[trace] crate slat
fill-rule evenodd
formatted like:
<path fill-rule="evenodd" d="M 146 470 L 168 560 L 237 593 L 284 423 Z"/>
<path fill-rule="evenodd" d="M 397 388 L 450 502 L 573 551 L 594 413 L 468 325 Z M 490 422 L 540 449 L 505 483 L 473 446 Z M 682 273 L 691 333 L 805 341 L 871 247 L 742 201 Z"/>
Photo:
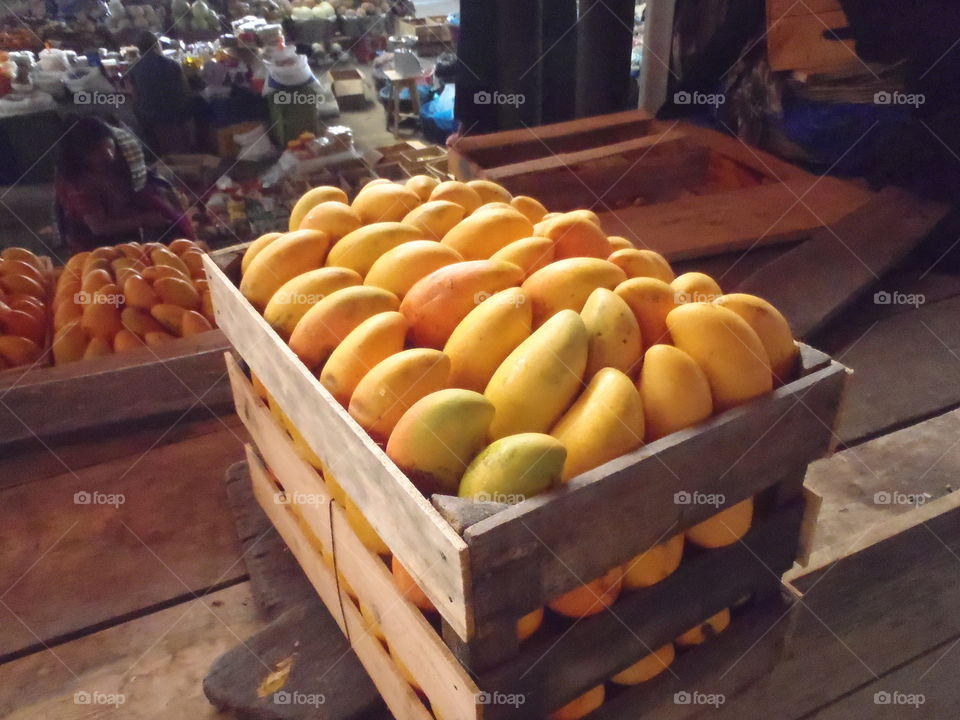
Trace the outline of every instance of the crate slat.
<path fill-rule="evenodd" d="M 434 603 L 443 617 L 465 640 L 472 633 L 472 617 L 468 611 L 467 546 L 432 506 L 317 380 L 244 298 L 214 262 L 205 257 L 204 261 L 216 310 L 218 324 L 240 354 L 274 397 L 284 399 L 283 409 L 300 431 L 311 448 L 326 461 L 340 484 Z"/>

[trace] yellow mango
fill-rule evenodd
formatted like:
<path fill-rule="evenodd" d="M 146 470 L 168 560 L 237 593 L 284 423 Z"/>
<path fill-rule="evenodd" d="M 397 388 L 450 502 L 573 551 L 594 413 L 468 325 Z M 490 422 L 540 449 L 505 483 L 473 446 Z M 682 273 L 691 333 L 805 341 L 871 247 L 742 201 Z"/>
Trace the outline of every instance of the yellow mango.
<path fill-rule="evenodd" d="M 478 500 L 514 504 L 546 491 L 559 484 L 566 453 L 563 444 L 551 436 L 540 433 L 519 433 L 496 440 L 475 456 L 463 473 L 459 484 L 458 497 Z"/>
<path fill-rule="evenodd" d="M 514 196 L 510 202 L 511 205 L 527 217 L 530 222 L 535 224 L 540 222 L 547 213 L 546 209 L 537 199 L 527 196 Z"/>
<path fill-rule="evenodd" d="M 671 665 L 675 657 L 675 650 L 672 643 L 668 643 L 610 678 L 611 682 L 620 685 L 632 686 L 648 681 L 659 675 Z"/>
<path fill-rule="evenodd" d="M 626 564 L 624 575 L 624 586 L 632 589 L 649 587 L 663 580 L 675 571 L 679 566 L 682 559 L 684 544 L 684 533 L 678 533 L 665 541 L 636 556 Z"/>
<path fill-rule="evenodd" d="M 136 334 L 125 328 L 117 332 L 113 341 L 113 351 L 118 353 L 138 348 L 143 346 L 143 342 Z"/>
<path fill-rule="evenodd" d="M 162 302 L 179 306 L 189 310 L 199 309 L 200 305 L 200 295 L 189 281 L 178 278 L 167 277 L 155 280 L 153 287 Z"/>
<path fill-rule="evenodd" d="M 328 236 L 323 232 L 311 230 L 300 230 L 288 233 L 268 244 L 253 258 L 241 280 L 240 291 L 257 309 L 262 310 L 280 287 L 289 280 L 305 272 L 322 266 L 326 258 L 330 242 Z"/>
<path fill-rule="evenodd" d="M 574 211 L 548 221 L 543 229 L 542 234 L 555 242 L 555 255 L 558 260 L 579 257 L 590 257 L 604 260 L 612 254 L 610 243 L 599 224 L 586 217 L 579 211 Z"/>
<path fill-rule="evenodd" d="M 137 307 L 128 306 L 123 309 L 121 313 L 121 321 L 124 328 L 142 339 L 149 332 L 157 332 L 164 331 L 165 327 L 160 324 L 148 311 Z"/>
<path fill-rule="evenodd" d="M 410 177 L 405 183 L 405 187 L 417 194 L 422 202 L 426 202 L 430 199 L 430 195 L 440 182 L 437 178 L 430 176 L 421 174 Z"/>
<path fill-rule="evenodd" d="M 628 278 L 643 277 L 652 277 L 670 283 L 675 279 L 675 275 L 669 264 L 662 255 L 651 250 L 641 249 L 622 249 L 614 251 L 607 259 L 625 271 Z"/>
<path fill-rule="evenodd" d="M 471 214 L 479 208 L 483 203 L 481 198 L 477 191 L 469 187 L 465 183 L 454 180 L 442 182 L 433 189 L 428 200 L 447 200 L 461 205 L 465 210 L 467 215 Z"/>
<path fill-rule="evenodd" d="M 522 269 L 525 277 L 529 277 L 533 273 L 554 261 L 554 242 L 548 238 L 532 236 L 527 238 L 523 238 L 512 242 L 491 255 L 490 259 L 511 262 Z"/>
<path fill-rule="evenodd" d="M 326 266 L 336 266 L 350 268 L 363 277 L 367 274 L 376 260 L 388 251 L 404 243 L 416 240 L 424 239 L 424 232 L 418 228 L 396 222 L 378 222 L 358 229 L 342 238 L 331 250 L 326 261 Z"/>
<path fill-rule="evenodd" d="M 243 256 L 241 262 L 241 275 L 245 274 L 251 262 L 263 249 L 283 235 L 283 233 L 277 232 L 271 232 L 262 235 L 250 243 Z"/>
<path fill-rule="evenodd" d="M 685 531 L 686 539 L 697 546 L 707 548 L 718 548 L 733 544 L 745 535 L 751 527 L 753 515 L 753 497 L 726 508 L 710 518 L 689 528 Z"/>
<path fill-rule="evenodd" d="M 600 684 L 548 715 L 548 720 L 579 720 L 587 716 L 603 704 L 605 697 L 605 685 Z"/>
<path fill-rule="evenodd" d="M 423 233 L 424 237 L 439 241 L 455 226 L 465 217 L 465 211 L 463 207 L 450 201 L 439 200 L 435 201 L 429 201 L 410 211 L 403 219 L 402 223 L 419 228 Z"/>
<path fill-rule="evenodd" d="M 514 241 L 534 235 L 533 226 L 523 214 L 511 208 L 503 209 L 482 209 L 460 222 L 444 235 L 441 242 L 455 250 L 467 260 L 478 260 L 488 258 L 496 252 Z"/>
<path fill-rule="evenodd" d="M 466 186 L 477 192 L 481 199 L 482 204 L 497 202 L 511 203 L 513 197 L 511 193 L 498 183 L 489 180 L 481 179 L 472 180 L 465 182 Z"/>
<path fill-rule="evenodd" d="M 714 279 L 704 273 L 698 272 L 687 272 L 673 279 L 670 283 L 676 294 L 676 302 L 679 304 L 701 302 L 710 302 L 722 295 L 722 291 Z"/>
<path fill-rule="evenodd" d="M 271 297 L 264 310 L 263 317 L 284 340 L 288 339 L 299 321 L 308 310 L 325 297 L 342 288 L 360 285 L 363 279 L 354 270 L 338 267 L 325 267 L 307 271 L 285 282 Z"/>
<path fill-rule="evenodd" d="M 643 403 L 646 421 L 646 441 L 650 442 L 707 419 L 713 412 L 713 401 L 708 379 L 698 364 L 684 351 L 674 346 L 659 344 L 652 346 L 646 351 L 639 379 L 638 386 Z"/>
<path fill-rule="evenodd" d="M 730 620 L 730 614 L 729 609 L 724 609 L 709 618 L 702 623 L 687 631 L 682 634 L 675 639 L 677 645 L 684 648 L 701 644 L 711 637 L 719 634 L 729 626 Z"/>
<path fill-rule="evenodd" d="M 364 284 L 379 287 L 389 291 L 402 299 L 414 284 L 437 269 L 463 260 L 459 253 L 433 240 L 414 240 L 397 246 L 380 256 L 372 265 L 363 281 Z"/>
<path fill-rule="evenodd" d="M 530 275 L 523 283 L 522 287 L 529 297 L 532 305 L 534 327 L 538 326 L 561 310 L 569 309 L 579 313 L 583 308 L 589 296 L 598 287 L 613 289 L 627 278 L 622 270 L 611 263 L 595 258 L 578 257 L 558 260 Z"/>
<path fill-rule="evenodd" d="M 629 240 L 621 236 L 609 236 L 607 238 L 613 252 L 620 250 L 631 249 L 635 249 L 635 245 Z"/>
<path fill-rule="evenodd" d="M 52 349 L 55 365 L 60 365 L 79 360 L 83 357 L 89 338 L 85 330 L 81 327 L 79 318 L 65 325 L 56 332 L 52 344 Z"/>
<path fill-rule="evenodd" d="M 334 186 L 320 186 L 309 190 L 300 197 L 291 210 L 288 226 L 289 231 L 299 230 L 301 222 L 310 210 L 321 203 L 333 201 L 348 204 L 348 197 L 342 189 Z"/>
<path fill-rule="evenodd" d="M 586 382 L 603 368 L 615 368 L 632 377 L 641 358 L 643 350 L 643 344 L 639 325 L 631 309 L 623 299 L 612 291 L 605 288 L 597 288 L 589 296 L 581 312 L 581 316 L 589 334 L 589 343 L 588 362 L 584 377 Z"/>
<path fill-rule="evenodd" d="M 317 230 L 325 233 L 334 245 L 341 238 L 360 227 L 363 223 L 357 211 L 340 201 L 328 201 L 317 204 L 306 213 L 297 229 L 302 230 Z"/>
<path fill-rule="evenodd" d="M 38 344 L 27 338 L 16 335 L 0 335 L 0 355 L 9 366 L 15 367 L 32 364 L 38 361 L 42 355 L 42 351 Z"/>
<path fill-rule="evenodd" d="M 320 372 L 320 383 L 346 408 L 357 385 L 366 373 L 386 358 L 403 350 L 408 323 L 400 312 L 389 311 L 375 314 L 359 323 L 333 350 Z"/>
<path fill-rule="evenodd" d="M 615 293 L 624 299 L 632 310 L 640 328 L 644 346 L 649 347 L 658 343 L 670 343 L 670 337 L 666 322 L 667 315 L 677 306 L 673 289 L 666 283 L 655 278 L 641 277 L 626 280 L 615 288 Z"/>
<path fill-rule="evenodd" d="M 414 192 L 401 185 L 392 182 L 366 188 L 356 196 L 351 207 L 356 211 L 364 225 L 383 222 L 398 222 L 421 203 L 419 196 Z"/>
<path fill-rule="evenodd" d="M 182 325 L 185 309 L 178 305 L 163 303 L 159 303 L 151 308 L 149 312 L 153 319 L 161 325 L 165 331 L 173 336 L 179 336 L 182 331 Z M 149 341 L 149 335 L 165 334 L 154 330 L 150 330 L 144 333 L 144 337 Z M 162 342 L 163 338 L 153 338 L 158 342 Z"/>
<path fill-rule="evenodd" d="M 203 315 L 196 311 L 192 310 L 186 310 L 182 316 L 181 329 L 181 336 L 186 337 L 206 332 L 212 329 L 210 324 Z"/>
<path fill-rule="evenodd" d="M 112 340 L 108 340 L 101 337 L 92 337 L 84 352 L 83 359 L 90 359 L 107 356 L 113 353 L 113 347 Z"/>
<path fill-rule="evenodd" d="M 780 384 L 788 382 L 795 376 L 799 350 L 794 340 L 789 324 L 784 316 L 770 303 L 756 296 L 742 293 L 724 295 L 714 300 L 714 304 L 730 309 L 747 322 L 760 339 L 767 353 L 772 372 Z"/>

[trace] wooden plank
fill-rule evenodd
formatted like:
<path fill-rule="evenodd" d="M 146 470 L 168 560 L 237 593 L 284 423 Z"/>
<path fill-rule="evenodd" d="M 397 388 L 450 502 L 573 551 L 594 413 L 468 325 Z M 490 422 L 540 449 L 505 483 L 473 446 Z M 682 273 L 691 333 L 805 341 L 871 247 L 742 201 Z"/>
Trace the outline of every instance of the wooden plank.
<path fill-rule="evenodd" d="M 960 464 L 960 446 L 955 442 L 960 435 L 960 409 L 939 416 L 837 453 L 831 457 L 811 464 L 806 479 L 807 486 L 824 498 L 816 531 L 815 546 L 819 557 L 828 559 L 886 538 L 875 534 L 897 532 L 903 529 L 897 522 L 898 518 L 914 519 L 913 508 L 927 505 L 951 495 L 956 487 L 956 471 Z"/>
<path fill-rule="evenodd" d="M 424 497 L 306 368 L 212 262 L 205 258 L 205 265 L 214 301 L 219 326 L 301 432 L 307 442 L 329 467 L 341 485 L 371 524 L 420 584 L 446 620 L 466 639 L 470 635 L 472 619 L 467 608 L 466 544 L 442 518 Z"/>
<path fill-rule="evenodd" d="M 343 615 L 338 621 L 355 652 L 397 720 L 431 720 L 432 717 L 411 687 L 407 684 L 387 652 L 377 639 L 367 631 L 359 611 L 347 594 L 341 590 L 332 569 L 322 561 L 303 532 L 302 528 L 294 519 L 287 506 L 273 502 L 274 488 L 262 464 L 249 446 L 247 457 L 255 493 L 261 506 L 289 546 L 309 579 L 328 608 L 342 606 Z"/>
<path fill-rule="evenodd" d="M 849 326 L 843 330 L 843 342 L 837 342 L 837 338 L 825 338 L 825 345 L 854 370 L 838 433 L 843 443 L 851 445 L 960 406 L 960 367 L 956 348 L 960 347 L 960 326 L 956 321 L 960 308 L 960 296 L 941 302 L 915 307 L 876 323 Z M 909 363 L 890 352 L 893 347 L 909 349 Z"/>
<path fill-rule="evenodd" d="M 842 40 L 829 31 L 847 27 L 847 19 L 842 10 L 784 16 L 769 25 L 766 39 L 768 60 L 772 70 L 832 71 L 854 65 L 865 66 L 864 62 L 856 55 L 855 44 L 852 39 Z"/>
<path fill-rule="evenodd" d="M 0 444 L 8 444 L 83 430 L 116 427 L 146 418 L 179 414 L 205 405 L 215 409 L 224 407 L 231 400 L 221 354 L 230 346 L 221 332 L 212 331 L 154 348 L 144 347 L 98 359 L 38 370 L 15 378 L 5 378 L 0 386 Z"/>
<path fill-rule="evenodd" d="M 624 688 L 589 716 L 589 720 L 635 720 L 639 708 L 645 715 L 662 720 L 686 720 L 710 711 L 702 705 L 688 704 L 676 701 L 678 693 L 713 695 L 729 702 L 741 691 L 768 672 L 781 658 L 787 643 L 792 614 L 791 608 L 778 597 L 734 612 L 734 617 L 728 629 L 708 642 L 685 652 L 681 651 L 667 672 L 652 680 L 633 687 Z"/>
<path fill-rule="evenodd" d="M 247 583 L 236 585 L 57 646 L 53 651 L 39 652 L 0 666 L 0 715 L 9 720 L 78 720 L 96 717 L 121 717 L 125 720 L 150 720 L 161 717 L 189 718 L 193 720 L 211 720 L 222 717 L 203 695 L 202 680 L 211 662 L 237 642 L 261 628 Z M 77 704 L 76 693 L 120 694 L 124 701 L 118 706 L 102 704 Z"/>
<path fill-rule="evenodd" d="M 808 338 L 912 251 L 946 214 L 948 209 L 944 204 L 922 200 L 903 190 L 891 187 L 883 190 L 865 205 L 830 227 L 815 230 L 806 241 L 760 269 L 741 283 L 737 290 L 757 295 L 770 301 L 787 317 L 796 337 Z"/>
<path fill-rule="evenodd" d="M 479 676 L 478 683 L 484 691 L 520 694 L 525 698 L 523 708 L 526 717 L 539 717 L 541 713 L 558 707 L 613 675 L 696 624 L 762 588 L 779 588 L 781 574 L 792 565 L 803 508 L 801 503 L 795 503 L 758 522 L 741 541 L 726 547 L 698 553 L 686 558 L 677 571 L 656 585 L 623 595 L 609 610 L 571 625 L 558 636 L 547 634 L 533 636 L 520 655 Z M 485 717 L 492 719 L 510 716 L 509 710 L 490 707 Z"/>
<path fill-rule="evenodd" d="M 842 5 L 836 0 L 766 0 L 766 9 L 768 24 L 782 17 L 815 14 L 830 12 L 842 11 Z"/>
<path fill-rule="evenodd" d="M 698 426 L 677 432 L 578 477 L 564 487 L 530 499 L 466 529 L 474 572 L 474 599 L 476 621 L 503 614 L 518 618 L 549 599 L 607 571 L 676 532 L 785 479 L 828 451 L 833 439 L 832 429 L 846 375 L 845 369 L 836 363 L 775 391 L 763 400 L 728 411 Z M 676 494 L 697 492 L 716 496 L 717 504 L 678 504 Z"/>
<path fill-rule="evenodd" d="M 687 258 L 731 252 L 804 239 L 824 224 L 831 224 L 848 214 L 862 192 L 841 181 L 826 177 L 814 185 L 806 178 L 702 196 L 690 197 L 653 205 L 626 208 L 598 214 L 607 234 L 624 236 L 636 245 L 656 250 L 672 261 Z"/>
<path fill-rule="evenodd" d="M 391 649 L 420 681 L 426 695 L 444 717 L 469 717 L 475 714 L 477 688 L 421 612 L 401 596 L 383 562 L 366 549 L 348 523 L 339 504 L 331 508 L 332 499 L 317 472 L 301 459 L 266 407 L 254 396 L 252 388 L 232 359 L 227 360 L 239 412 L 244 419 L 260 453 L 322 543 L 324 552 L 354 591 L 365 600 L 389 641 Z M 335 616 L 341 611 L 340 605 L 329 608 Z"/>
<path fill-rule="evenodd" d="M 206 589 L 239 580 L 245 573 L 231 515 L 227 510 L 222 475 L 242 454 L 242 440 L 232 430 L 224 429 L 172 445 L 160 446 L 151 451 L 0 491 L 0 587 L 5 588 L 0 609 L 0 658 L 93 629 Z"/>

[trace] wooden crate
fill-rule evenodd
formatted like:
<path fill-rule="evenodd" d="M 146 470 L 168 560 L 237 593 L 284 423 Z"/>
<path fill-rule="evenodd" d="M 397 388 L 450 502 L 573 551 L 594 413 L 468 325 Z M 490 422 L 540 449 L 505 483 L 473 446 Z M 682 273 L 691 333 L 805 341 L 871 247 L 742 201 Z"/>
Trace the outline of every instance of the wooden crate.
<path fill-rule="evenodd" d="M 785 545 L 770 541 L 766 548 L 780 554 L 767 564 L 781 573 L 790 566 L 797 551 L 799 519 L 802 508 L 802 480 L 808 463 L 828 452 L 847 370 L 828 357 L 804 347 L 800 378 L 751 404 L 728 411 L 699 426 L 669 436 L 585 474 L 564 487 L 509 508 L 493 506 L 494 514 L 453 525 L 420 493 L 294 355 L 212 261 L 206 261 L 219 326 L 392 551 L 420 585 L 443 617 L 445 640 L 474 672 L 518 658 L 515 621 L 557 596 L 633 558 L 667 536 L 705 519 L 722 508 L 760 494 L 755 532 L 761 533 L 769 516 Z M 743 584 L 729 583 L 709 598 L 679 600 L 672 583 L 664 583 L 656 602 L 677 608 L 672 624 L 645 630 L 662 643 L 709 614 L 702 601 L 713 602 L 714 612 L 771 581 L 767 571 L 760 577 L 743 570 Z M 681 491 L 723 494 L 721 506 L 677 505 L 674 495 Z M 641 626 L 656 606 L 635 600 L 623 612 Z M 640 653 L 606 653 L 598 664 L 614 672 Z M 714 558 L 737 553 L 734 548 L 718 551 Z M 749 562 L 751 557 L 731 557 L 730 563 Z M 622 632 L 619 621 L 604 632 Z"/>
<path fill-rule="evenodd" d="M 766 40 L 768 59 L 771 69 L 778 71 L 795 70 L 806 72 L 825 72 L 838 71 L 851 67 L 864 68 L 865 64 L 856 54 L 854 40 L 840 40 L 835 31 L 847 27 L 848 21 L 839 0 L 808 0 L 804 2 L 794 2 L 790 0 L 766 0 L 767 26 Z"/>
<path fill-rule="evenodd" d="M 681 654 L 670 672 L 640 687 L 621 690 L 615 703 L 603 709 L 603 718 L 632 718 L 637 709 L 673 704 L 676 692 L 697 690 L 733 694 L 770 669 L 779 654 L 790 623 L 782 621 L 791 608 L 779 599 L 780 575 L 792 563 L 803 503 L 795 501 L 766 515 L 739 544 L 722 550 L 694 552 L 673 575 L 654 587 L 624 594 L 609 612 L 579 621 L 547 625 L 521 646 L 514 657 L 494 667 L 472 673 L 457 658 L 428 619 L 399 592 L 385 563 L 362 544 L 325 485 L 321 475 L 298 455 L 285 431 L 258 397 L 237 362 L 228 354 L 227 363 L 238 412 L 258 450 L 248 446 L 248 460 L 255 493 L 263 509 L 280 532 L 348 639 L 395 716 L 401 719 L 431 717 L 409 688 L 397 659 L 416 680 L 438 718 L 540 717 L 599 683 L 708 616 L 749 596 L 754 601 L 736 612 L 732 628 L 706 645 Z M 373 637 L 371 626 L 361 614 L 361 604 L 382 630 L 389 652 Z M 739 657 L 750 650 L 750 660 L 732 672 L 718 658 Z M 522 706 L 486 704 L 486 697 L 523 697 Z"/>
<path fill-rule="evenodd" d="M 643 111 L 629 111 L 550 125 L 462 138 L 449 149 L 449 169 L 456 179 L 488 178 L 504 185 L 511 193 L 533 195 L 554 212 L 586 207 L 596 210 L 608 235 L 622 235 L 638 246 L 655 249 L 671 260 L 749 249 L 753 247 L 802 239 L 815 229 L 831 225 L 866 203 L 873 195 L 855 184 L 830 177 L 816 176 L 727 135 L 679 121 L 656 121 Z"/>

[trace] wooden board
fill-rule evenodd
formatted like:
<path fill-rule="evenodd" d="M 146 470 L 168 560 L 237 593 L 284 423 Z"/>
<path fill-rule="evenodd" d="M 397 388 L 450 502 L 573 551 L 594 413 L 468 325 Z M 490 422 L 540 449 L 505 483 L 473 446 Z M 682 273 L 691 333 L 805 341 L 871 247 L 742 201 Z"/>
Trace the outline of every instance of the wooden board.
<path fill-rule="evenodd" d="M 771 69 L 778 71 L 794 70 L 827 72 L 855 65 L 860 66 L 866 65 L 856 54 L 854 40 L 841 40 L 833 31 L 847 27 L 847 18 L 839 4 L 821 1 L 809 8 L 804 2 L 795 3 L 790 10 L 783 9 L 781 0 L 768 0 L 768 24 L 766 42 L 768 59 Z"/>
<path fill-rule="evenodd" d="M 808 338 L 907 256 L 947 213 L 948 207 L 942 204 L 922 200 L 899 188 L 890 188 L 882 191 L 862 207 L 829 227 L 816 229 L 806 241 L 760 269 L 740 284 L 736 291 L 754 294 L 768 300 L 783 313 L 790 323 L 796 337 Z"/>
<path fill-rule="evenodd" d="M 311 448 L 326 461 L 340 484 L 375 529 L 421 585 L 447 621 L 465 638 L 470 637 L 472 620 L 467 607 L 466 543 L 450 527 L 406 477 L 306 368 L 212 261 L 205 257 L 205 265 L 210 284 L 219 325 L 237 350 L 298 428 Z"/>
<path fill-rule="evenodd" d="M 854 370 L 849 386 L 846 403 L 838 432 L 843 443 L 851 445 L 960 406 L 960 365 L 957 355 L 960 344 L 960 324 L 956 321 L 960 310 L 960 296 L 909 309 L 878 322 L 844 327 L 842 335 L 823 337 L 825 348 Z M 895 347 L 909 353 L 909 363 L 891 352 Z"/>
<path fill-rule="evenodd" d="M 243 583 L 145 616 L 0 666 L 0 715 L 9 720 L 78 720 L 97 717 L 148 720 L 163 717 L 199 720 L 228 719 L 208 703 L 202 692 L 202 680 L 213 660 L 232 646 L 261 627 L 248 585 Z M 121 694 L 124 701 L 117 708 L 112 705 L 78 704 L 76 693 Z"/>
<path fill-rule="evenodd" d="M 127 423 L 160 416 L 176 416 L 198 408 L 223 409 L 229 402 L 230 396 L 221 354 L 230 346 L 220 331 L 212 331 L 154 348 L 144 347 L 90 361 L 83 361 L 4 378 L 0 386 L 0 446 L 73 432 L 122 427 Z"/>
<path fill-rule="evenodd" d="M 194 593 L 237 582 L 245 572 L 221 480 L 225 469 L 242 456 L 242 435 L 230 429 L 223 430 L 50 478 L 0 491 L 0 584 L 4 589 L 0 611 L 0 658 L 35 650 L 41 642 L 49 644 L 188 598 Z M 123 495 L 123 504 L 78 504 L 76 493 L 89 493 L 78 498 L 105 501 L 112 495 Z"/>
<path fill-rule="evenodd" d="M 813 186 L 806 178 L 701 196 L 689 197 L 669 202 L 598 213 L 607 234 L 624 236 L 637 246 L 656 250 L 672 261 L 681 259 L 750 249 L 756 247 L 804 239 L 822 225 L 837 222 L 867 197 L 864 192 L 836 179 L 826 178 Z"/>
<path fill-rule="evenodd" d="M 722 496 L 721 508 L 740 501 L 804 469 L 807 463 L 829 451 L 833 438 L 831 433 L 847 371 L 834 363 L 776 391 L 764 401 L 734 409 L 700 425 L 673 434 L 576 478 L 564 488 L 539 495 L 468 528 L 465 533 L 474 569 L 474 610 L 477 621 L 503 614 L 518 618 L 541 604 L 649 548 L 674 533 L 711 515 L 718 508 L 705 505 L 682 505 L 675 502 L 675 493 L 696 491 Z"/>

